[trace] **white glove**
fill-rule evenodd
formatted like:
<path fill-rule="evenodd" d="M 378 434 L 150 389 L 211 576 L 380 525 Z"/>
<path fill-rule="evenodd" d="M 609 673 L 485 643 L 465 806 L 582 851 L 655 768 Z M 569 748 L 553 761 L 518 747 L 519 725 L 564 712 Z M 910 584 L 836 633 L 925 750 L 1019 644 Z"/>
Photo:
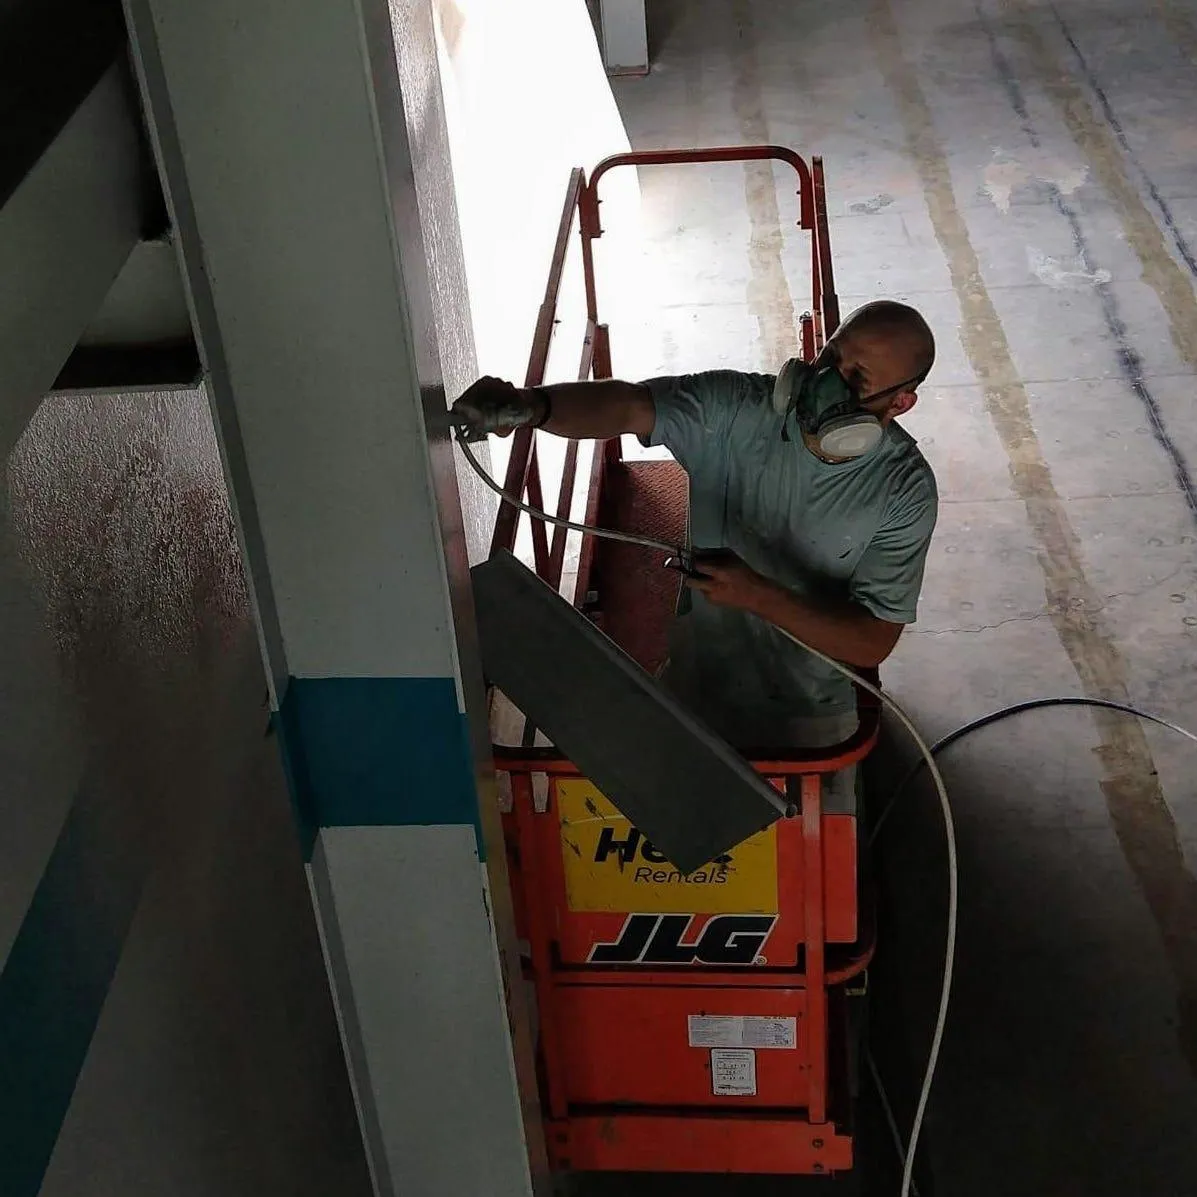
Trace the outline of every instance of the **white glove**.
<path fill-rule="evenodd" d="M 464 426 L 464 436 L 467 441 L 480 441 L 492 434 L 507 436 L 516 429 L 537 422 L 544 413 L 543 401 L 531 390 L 517 388 L 510 383 L 493 377 L 483 377 L 469 387 L 451 408 L 451 414 L 459 426 Z"/>

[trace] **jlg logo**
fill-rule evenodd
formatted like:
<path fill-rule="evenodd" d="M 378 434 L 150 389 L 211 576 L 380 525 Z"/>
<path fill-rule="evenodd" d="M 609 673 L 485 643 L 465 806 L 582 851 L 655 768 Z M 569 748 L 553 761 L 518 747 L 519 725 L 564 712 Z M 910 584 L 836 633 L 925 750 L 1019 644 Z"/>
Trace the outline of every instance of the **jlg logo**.
<path fill-rule="evenodd" d="M 594 944 L 588 956 L 589 962 L 611 964 L 696 964 L 742 966 L 765 962 L 760 954 L 776 922 L 776 915 L 723 915 L 710 918 L 694 943 L 682 943 L 697 916 L 682 914 L 631 914 L 627 918 L 616 942 Z"/>

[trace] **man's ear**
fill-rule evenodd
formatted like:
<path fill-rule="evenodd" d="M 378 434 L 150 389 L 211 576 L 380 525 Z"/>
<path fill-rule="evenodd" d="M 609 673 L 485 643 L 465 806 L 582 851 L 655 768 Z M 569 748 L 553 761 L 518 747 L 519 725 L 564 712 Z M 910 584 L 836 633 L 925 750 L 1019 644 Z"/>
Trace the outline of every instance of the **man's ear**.
<path fill-rule="evenodd" d="M 892 417 L 900 416 L 912 409 L 917 402 L 918 396 L 916 391 L 903 391 L 892 398 L 887 413 Z"/>

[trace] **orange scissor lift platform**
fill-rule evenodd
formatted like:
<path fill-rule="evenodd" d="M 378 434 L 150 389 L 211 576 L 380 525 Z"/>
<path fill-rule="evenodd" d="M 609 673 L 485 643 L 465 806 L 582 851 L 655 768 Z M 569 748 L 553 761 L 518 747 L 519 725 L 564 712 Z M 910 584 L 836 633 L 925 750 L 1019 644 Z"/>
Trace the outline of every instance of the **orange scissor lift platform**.
<path fill-rule="evenodd" d="M 748 755 L 759 772 L 791 797 L 797 810 L 696 872 L 684 876 L 546 739 L 493 695 L 495 767 L 510 798 L 503 819 L 518 931 L 526 946 L 525 969 L 536 998 L 538 1073 L 550 1161 L 557 1170 L 831 1173 L 852 1167 L 855 1055 L 848 1001 L 859 990 L 875 944 L 870 891 L 860 872 L 857 814 L 823 809 L 822 776 L 864 758 L 877 739 L 876 701 L 861 690 L 859 728 L 845 744 L 818 750 L 763 748 Z M 557 296 L 575 219 L 579 218 L 588 318 L 578 378 L 611 377 L 609 336 L 598 317 L 591 241 L 600 235 L 598 183 L 613 166 L 776 160 L 797 173 L 802 227 L 811 237 L 812 307 L 796 332 L 808 361 L 838 324 L 820 159 L 808 163 L 782 146 L 623 154 L 571 177 L 526 379 L 527 386 L 542 383 L 557 312 Z M 633 659 L 652 673 L 662 664 L 680 578 L 642 548 L 584 537 L 572 590 L 585 613 Z M 682 468 L 670 461 L 623 461 L 617 440 L 595 447 L 586 490 L 586 522 L 681 543 L 686 533 L 687 484 Z M 535 432 L 523 430 L 514 437 L 505 488 L 544 506 Z M 561 589 L 567 536 L 534 522 L 530 528 L 533 565 L 541 578 Z M 578 480 L 580 444 L 566 444 L 557 514 L 568 516 Z M 515 549 L 519 516 L 504 506 L 496 524 L 494 548 Z"/>

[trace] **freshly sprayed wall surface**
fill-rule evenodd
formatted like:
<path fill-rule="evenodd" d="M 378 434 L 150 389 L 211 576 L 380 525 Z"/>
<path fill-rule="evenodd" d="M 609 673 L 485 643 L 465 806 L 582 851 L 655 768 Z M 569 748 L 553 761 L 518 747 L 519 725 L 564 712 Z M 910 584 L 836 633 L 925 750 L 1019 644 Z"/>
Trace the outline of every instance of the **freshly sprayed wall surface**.
<path fill-rule="evenodd" d="M 435 0 L 442 59 L 441 72 L 479 366 L 482 372 L 522 380 L 571 169 L 581 166 L 588 171 L 603 157 L 629 150 L 628 139 L 612 96 L 584 0 L 516 0 L 500 7 L 483 0 Z M 634 170 L 613 173 L 603 187 L 603 226 L 633 232 L 639 193 Z M 561 326 L 560 377 L 571 377 L 577 366 L 584 312 L 579 289 L 562 306 L 578 335 Z M 634 299 L 635 281 L 608 270 L 603 285 L 622 302 Z M 616 244 L 600 242 L 600 256 Z M 576 265 L 577 234 L 570 245 Z"/>
<path fill-rule="evenodd" d="M 467 279 L 467 270 L 459 224 L 459 208 L 438 61 L 438 35 L 431 4 L 388 0 L 402 92 L 431 293 L 434 327 L 422 330 L 425 338 L 438 346 L 443 387 L 448 403 L 461 394 L 479 374 Z M 467 467 L 456 471 L 465 539 L 471 565 L 486 557 L 497 499 Z"/>
<path fill-rule="evenodd" d="M 0 542 L 0 772 L 0 819 L 0 1107 L 0 1191 L 7 1197 L 133 1191 L 209 1194 L 368 1192 L 360 1144 L 275 743 L 267 737 L 265 686 L 207 403 L 200 392 L 45 400 L 8 459 Z"/>
<path fill-rule="evenodd" d="M 244 578 L 205 396 L 196 392 L 46 398 L 9 460 L 8 481 L 13 532 L 23 558 L 46 604 L 46 615 L 59 649 L 76 671 L 98 685 L 103 674 L 87 675 L 93 653 L 103 651 L 107 663 L 121 659 L 146 678 L 195 653 L 208 658 L 243 633 L 248 618 Z"/>
<path fill-rule="evenodd" d="M 602 158 L 629 150 L 628 138 L 611 92 L 585 0 L 512 0 L 499 7 L 486 0 L 432 0 L 447 128 L 479 373 L 523 382 L 571 170 L 579 166 L 589 172 Z M 616 374 L 645 355 L 627 352 L 640 327 L 639 188 L 636 172 L 626 168 L 609 174 L 602 187 L 602 221 L 608 234 L 595 245 L 601 319 L 618 324 Z M 575 224 L 561 286 L 557 325 L 549 357 L 546 382 L 576 379 L 586 320 L 579 240 Z M 545 437 L 538 448 L 546 496 L 555 496 L 560 483 L 563 445 Z M 500 478 L 506 466 L 510 441 L 493 444 L 493 467 Z M 457 470 L 464 496 L 474 487 L 469 468 L 462 462 Z"/>

